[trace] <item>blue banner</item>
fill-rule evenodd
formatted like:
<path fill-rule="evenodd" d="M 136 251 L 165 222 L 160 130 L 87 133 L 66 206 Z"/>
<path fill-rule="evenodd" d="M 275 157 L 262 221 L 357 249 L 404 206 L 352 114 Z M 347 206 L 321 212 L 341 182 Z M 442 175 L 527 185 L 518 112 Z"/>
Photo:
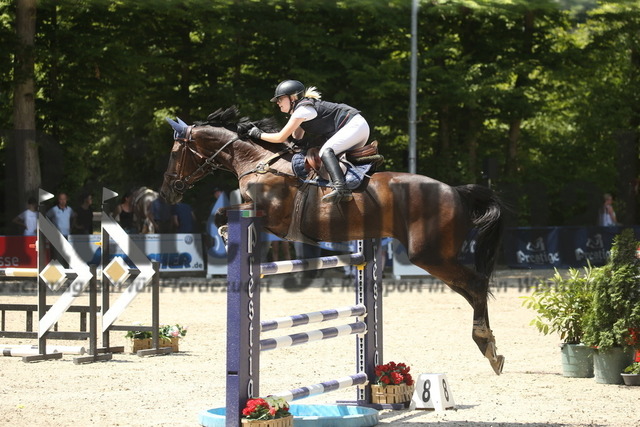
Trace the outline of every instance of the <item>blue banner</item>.
<path fill-rule="evenodd" d="M 607 263 L 614 237 L 621 231 L 624 227 L 520 227 L 506 229 L 504 240 L 504 253 L 506 265 L 511 268 L 525 268 L 529 269 L 544 268 L 576 268 L 586 266 L 590 263 L 593 266 L 601 266 Z M 640 236 L 640 227 L 633 227 L 636 237 Z"/>

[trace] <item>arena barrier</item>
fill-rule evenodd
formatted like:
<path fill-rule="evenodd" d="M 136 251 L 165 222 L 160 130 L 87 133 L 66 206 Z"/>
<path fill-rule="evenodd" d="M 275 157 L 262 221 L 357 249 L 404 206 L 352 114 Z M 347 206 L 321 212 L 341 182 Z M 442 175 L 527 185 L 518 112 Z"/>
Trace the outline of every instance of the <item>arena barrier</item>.
<path fill-rule="evenodd" d="M 378 240 L 357 241 L 357 253 L 305 260 L 282 261 L 260 264 L 259 232 L 262 226 L 262 220 L 254 211 L 242 210 L 229 210 L 227 323 L 226 426 L 240 426 L 241 412 L 249 398 L 260 396 L 259 387 L 260 352 L 343 336 L 356 334 L 356 370 L 355 374 L 305 387 L 269 394 L 283 397 L 289 401 L 358 385 L 355 402 L 340 402 L 371 406 L 371 392 L 369 387 L 364 387 L 369 378 L 375 378 L 375 366 L 382 363 L 382 251 Z M 355 280 L 355 305 L 351 306 L 283 317 L 260 322 L 260 276 L 317 269 L 338 267 L 347 265 L 359 265 Z M 347 317 L 356 317 L 356 322 L 344 325 L 268 339 L 260 340 L 260 332 L 288 328 Z"/>
<path fill-rule="evenodd" d="M 24 362 L 61 358 L 64 352 L 48 351 L 55 347 L 47 346 L 47 339 L 89 339 L 89 354 L 74 358 L 76 364 L 110 360 L 113 353 L 124 352 L 124 346 L 110 347 L 110 331 L 150 331 L 152 335 L 153 349 L 139 350 L 138 355 L 166 354 L 172 351 L 170 347 L 159 347 L 159 263 L 152 262 L 135 244 L 115 220 L 105 212 L 105 202 L 118 195 L 112 191 L 103 187 L 102 201 L 103 205 L 101 253 L 102 276 L 101 280 L 102 306 L 97 306 L 97 265 L 89 266 L 83 261 L 69 242 L 46 216 L 43 202 L 54 197 L 51 193 L 39 189 L 39 209 L 37 237 L 37 269 L 6 269 L 4 275 L 15 277 L 36 277 L 38 282 L 38 336 L 38 349 L 28 348 L 15 349 L 10 346 L 2 347 L 5 355 L 21 355 Z M 150 282 L 152 294 L 151 326 L 115 325 L 114 323 L 129 304 Z M 0 336 L 15 338 L 31 337 L 33 333 L 29 328 L 31 312 L 29 307 L 18 309 L 6 306 L 2 311 L 2 328 Z M 59 332 L 56 326 L 61 316 L 68 311 L 88 312 L 89 325 L 88 332 L 81 317 L 81 332 Z M 6 310 L 27 312 L 27 332 L 4 331 Z M 131 269 L 119 256 L 109 260 L 109 243 L 111 237 L 135 266 Z M 121 287 L 132 274 L 136 276 L 112 306 L 110 300 L 110 283 Z M 52 305 L 47 305 L 47 289 L 58 291 L 70 277 L 75 277 Z M 74 300 L 88 289 L 89 307 L 72 306 Z M 102 325 L 102 347 L 98 347 L 97 340 L 98 328 L 97 311 L 101 309 Z M 47 244 L 51 245 L 59 254 L 58 258 L 47 262 Z M 64 266 L 61 261 L 69 265 Z"/>
<path fill-rule="evenodd" d="M 37 333 L 31 331 L 29 326 L 32 321 L 31 307 L 5 306 L 2 312 L 3 337 L 19 337 L 20 331 L 13 334 L 9 331 L 4 331 L 4 314 L 6 310 L 13 311 L 25 311 L 27 318 L 27 326 L 23 336 L 35 337 L 39 340 L 36 348 L 17 348 L 7 347 L 3 348 L 3 355 L 21 355 L 24 362 L 62 358 L 63 353 L 53 350 L 52 346 L 47 345 L 47 339 L 73 339 L 80 340 L 90 338 L 91 331 L 69 332 L 57 331 L 56 325 L 62 314 L 70 310 L 74 301 L 95 280 L 95 272 L 85 263 L 81 259 L 69 243 L 50 220 L 46 216 L 43 203 L 55 196 L 41 189 L 38 196 L 40 214 L 38 219 L 37 236 L 37 270 L 29 269 L 16 269 L 5 271 L 5 275 L 16 277 L 37 277 L 38 284 L 37 288 L 38 296 L 37 310 L 38 314 L 38 329 Z M 48 290 L 57 291 L 71 276 L 75 276 L 69 285 L 53 304 L 47 306 L 47 296 Z M 47 262 L 47 244 L 51 245 L 59 255 L 58 259 Z M 92 313 L 91 306 L 88 312 L 90 324 L 96 315 L 95 305 Z M 68 265 L 64 266 L 62 262 Z"/>

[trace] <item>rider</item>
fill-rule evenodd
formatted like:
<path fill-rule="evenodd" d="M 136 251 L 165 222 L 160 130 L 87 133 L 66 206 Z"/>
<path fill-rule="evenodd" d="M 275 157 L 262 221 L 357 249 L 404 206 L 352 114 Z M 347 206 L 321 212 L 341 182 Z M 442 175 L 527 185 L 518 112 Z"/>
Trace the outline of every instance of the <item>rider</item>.
<path fill-rule="evenodd" d="M 284 143 L 292 134 L 295 139 L 302 139 L 306 131 L 310 135 L 321 137 L 318 145 L 322 145 L 319 154 L 331 179 L 331 186 L 335 189 L 322 198 L 322 202 L 337 203 L 354 199 L 351 192 L 346 185 L 343 167 L 338 160 L 339 156 L 350 149 L 365 146 L 370 132 L 368 122 L 360 115 L 358 110 L 345 104 L 340 104 L 321 100 L 321 95 L 313 86 L 306 89 L 302 83 L 296 80 L 284 80 L 276 87 L 274 97 L 269 101 L 276 102 L 283 113 L 291 115 L 288 122 L 280 132 L 274 133 L 266 133 L 255 127 L 251 128 L 248 133 L 250 137 L 274 143 Z"/>

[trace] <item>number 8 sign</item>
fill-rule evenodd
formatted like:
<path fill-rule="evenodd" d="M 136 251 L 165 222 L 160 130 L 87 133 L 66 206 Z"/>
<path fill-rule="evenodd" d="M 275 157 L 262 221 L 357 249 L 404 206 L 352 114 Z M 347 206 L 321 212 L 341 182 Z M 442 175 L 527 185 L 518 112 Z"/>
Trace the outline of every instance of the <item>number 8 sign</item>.
<path fill-rule="evenodd" d="M 449 384 L 447 379 L 446 374 L 421 374 L 416 381 L 414 393 L 410 405 L 410 409 L 433 409 L 441 411 L 455 407 L 455 405 Z"/>

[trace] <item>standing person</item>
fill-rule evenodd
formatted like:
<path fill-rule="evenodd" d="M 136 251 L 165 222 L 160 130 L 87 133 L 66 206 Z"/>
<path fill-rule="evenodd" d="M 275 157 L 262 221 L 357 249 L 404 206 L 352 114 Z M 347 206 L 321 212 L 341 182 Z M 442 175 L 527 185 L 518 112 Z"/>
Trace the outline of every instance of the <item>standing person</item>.
<path fill-rule="evenodd" d="M 611 194 L 607 193 L 603 194 L 604 201 L 602 206 L 600 209 L 598 221 L 600 226 L 615 226 L 619 225 L 617 219 L 613 206 L 613 198 Z"/>
<path fill-rule="evenodd" d="M 191 206 L 186 203 L 180 202 L 171 206 L 172 210 L 172 215 L 173 225 L 176 233 L 194 233 L 195 231 L 196 218 Z"/>
<path fill-rule="evenodd" d="M 13 219 L 13 223 L 14 223 L 24 228 L 23 235 L 28 236 L 35 236 L 37 232 L 37 223 L 38 217 L 37 204 L 35 198 L 32 197 L 27 200 L 27 209 L 19 214 Z"/>
<path fill-rule="evenodd" d="M 68 238 L 71 230 L 71 225 L 74 218 L 74 212 L 72 208 L 67 205 L 68 199 L 68 195 L 62 191 L 58 196 L 56 205 L 55 205 L 47 211 L 46 216 L 58 229 L 65 238 Z"/>
<path fill-rule="evenodd" d="M 149 228 L 151 233 L 172 233 L 172 217 L 171 206 L 159 195 L 151 204 L 151 208 L 150 212 L 151 216 L 151 220 L 153 228 Z"/>
<path fill-rule="evenodd" d="M 269 101 L 276 102 L 282 112 L 290 115 L 288 122 L 280 132 L 274 133 L 267 133 L 263 132 L 255 126 L 247 130 L 246 134 L 251 137 L 273 143 L 284 143 L 291 135 L 296 139 L 302 139 L 306 132 L 314 138 L 315 142 L 311 146 L 321 146 L 319 153 L 323 163 L 330 176 L 333 191 L 322 198 L 323 202 L 336 204 L 342 201 L 350 201 L 353 197 L 351 192 L 346 185 L 343 168 L 338 159 L 347 150 L 364 146 L 369 138 L 370 130 L 367 121 L 360 115 L 360 111 L 348 105 L 330 102 L 322 100 L 319 92 L 312 86 L 307 89 L 302 83 L 296 80 L 284 80 L 276 87 L 274 97 Z"/>
<path fill-rule="evenodd" d="M 93 234 L 93 220 L 92 199 L 92 195 L 88 193 L 83 193 L 81 196 L 82 203 L 76 208 L 75 222 L 74 225 L 74 230 L 79 234 Z"/>
<path fill-rule="evenodd" d="M 115 207 L 114 213 L 114 217 L 120 226 L 129 234 L 133 234 L 138 232 L 134 224 L 133 196 L 132 192 L 129 191 L 122 196 L 120 204 Z"/>

